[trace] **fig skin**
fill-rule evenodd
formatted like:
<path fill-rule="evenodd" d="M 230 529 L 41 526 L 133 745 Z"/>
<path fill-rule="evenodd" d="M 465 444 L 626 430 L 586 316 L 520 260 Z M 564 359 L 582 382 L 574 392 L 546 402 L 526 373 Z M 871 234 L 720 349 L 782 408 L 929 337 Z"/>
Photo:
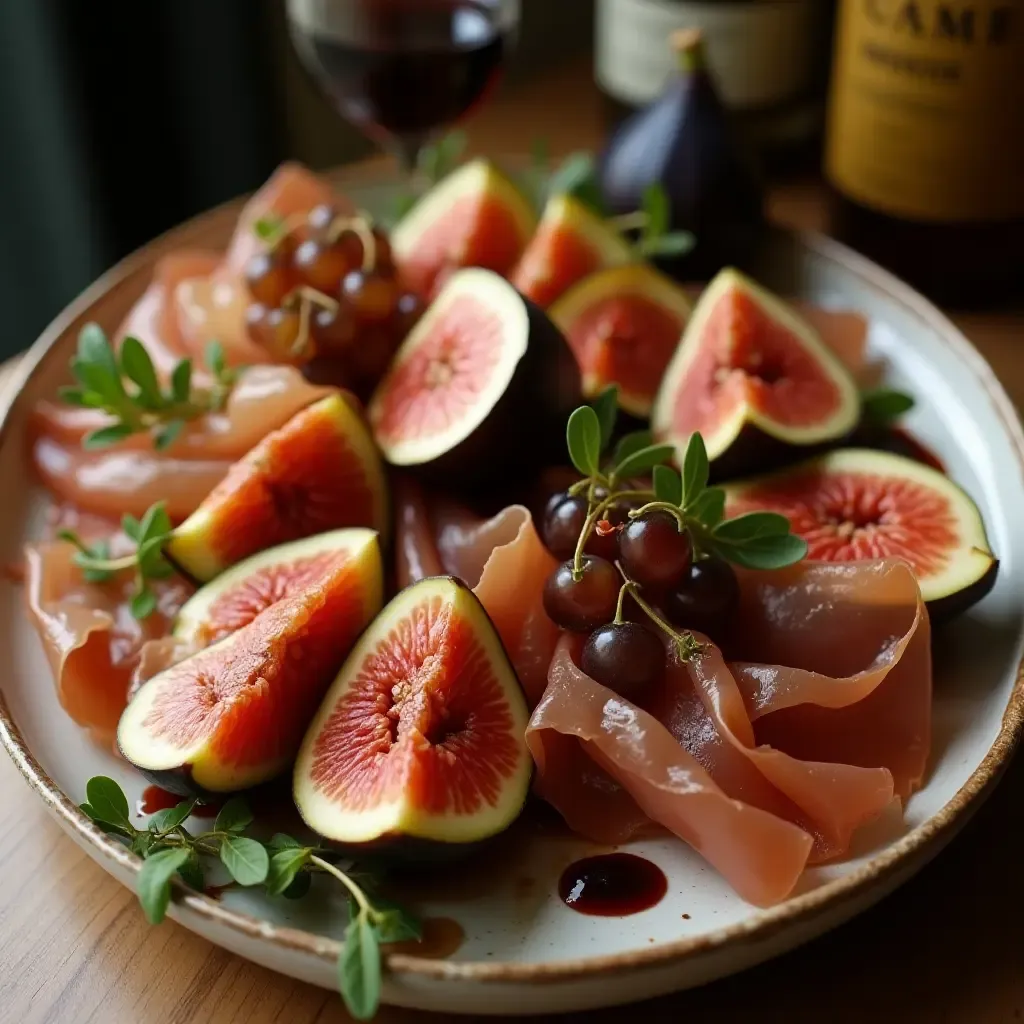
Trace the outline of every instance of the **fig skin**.
<path fill-rule="evenodd" d="M 440 486 L 456 497 L 477 499 L 500 485 L 502 491 L 524 484 L 536 470 L 537 465 L 564 459 L 566 418 L 582 402 L 580 372 L 567 340 L 544 311 L 502 280 L 511 300 L 524 304 L 528 326 L 527 346 L 505 390 L 481 424 L 455 446 L 429 461 L 400 467 L 428 486 Z M 475 268 L 460 273 L 488 273 Z"/>
<path fill-rule="evenodd" d="M 605 201 L 613 214 L 626 214 L 642 208 L 643 190 L 652 183 L 662 183 L 670 202 L 672 229 L 693 231 L 697 245 L 681 258 L 655 260 L 658 265 L 680 279 L 706 280 L 727 264 L 749 266 L 764 226 L 762 186 L 753 162 L 736 135 L 705 66 L 702 39 L 695 29 L 674 34 L 671 44 L 679 56 L 679 71 L 656 102 L 627 119 L 612 136 L 600 160 L 600 182 Z"/>

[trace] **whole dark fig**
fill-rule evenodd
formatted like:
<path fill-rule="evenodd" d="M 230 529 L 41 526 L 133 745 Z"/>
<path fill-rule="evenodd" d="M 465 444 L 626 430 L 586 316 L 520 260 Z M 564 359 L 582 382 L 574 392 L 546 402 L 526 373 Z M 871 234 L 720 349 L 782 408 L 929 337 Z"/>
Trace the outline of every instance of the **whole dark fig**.
<path fill-rule="evenodd" d="M 703 39 L 698 29 L 675 31 L 670 40 L 678 55 L 679 69 L 659 99 L 624 122 L 611 138 L 599 162 L 600 183 L 607 206 L 613 214 L 627 214 L 642 208 L 645 188 L 660 182 L 671 204 L 671 230 L 691 231 L 697 239 L 692 251 L 661 265 L 678 278 L 708 279 L 725 265 L 744 265 L 757 242 L 762 222 L 762 193 L 757 174 L 737 138 L 706 68 Z"/>

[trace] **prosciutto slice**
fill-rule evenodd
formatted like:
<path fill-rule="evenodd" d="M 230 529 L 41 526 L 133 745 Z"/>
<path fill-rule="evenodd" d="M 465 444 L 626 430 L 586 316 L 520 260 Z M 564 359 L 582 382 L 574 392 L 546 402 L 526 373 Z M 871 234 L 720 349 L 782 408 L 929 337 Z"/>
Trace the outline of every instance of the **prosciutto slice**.
<path fill-rule="evenodd" d="M 59 499 L 91 512 L 117 519 L 126 512 L 139 517 L 154 501 L 166 500 L 169 515 L 175 522 L 186 518 L 226 474 L 228 468 L 270 431 L 283 425 L 297 412 L 331 390 L 308 384 L 294 367 L 260 366 L 248 369 L 231 392 L 225 410 L 194 419 L 166 451 L 156 452 L 148 435 L 135 435 L 107 449 L 86 452 L 80 445 L 84 434 L 110 422 L 103 413 L 44 401 L 37 404 L 30 423 L 32 462 L 41 481 Z"/>
<path fill-rule="evenodd" d="M 806 563 L 785 571 L 744 575 L 742 607 L 736 629 L 743 659 L 727 663 L 713 644 L 695 661 L 683 665 L 670 656 L 664 685 L 645 708 L 636 707 L 590 679 L 578 668 L 574 641 L 563 639 L 549 670 L 548 686 L 531 719 L 527 740 L 538 766 L 537 789 L 578 832 L 603 842 L 622 842 L 655 821 L 690 843 L 712 863 L 744 898 L 759 905 L 773 904 L 790 892 L 806 863 L 843 855 L 856 829 L 914 790 L 923 777 L 930 739 L 931 669 L 928 619 L 914 576 L 902 561 L 837 564 Z"/>
<path fill-rule="evenodd" d="M 192 591 L 188 584 L 178 577 L 154 582 L 159 598 L 158 611 L 141 622 L 131 616 L 128 605 L 133 583 L 130 577 L 101 585 L 86 583 L 72 560 L 74 548 L 66 542 L 54 541 L 29 546 L 26 550 L 26 594 L 31 618 L 41 638 L 55 680 L 60 704 L 75 722 L 87 729 L 98 742 L 111 743 L 135 673 L 148 643 L 160 643 L 178 609 Z M 128 550 L 127 538 L 121 537 L 113 541 L 112 554 Z"/>

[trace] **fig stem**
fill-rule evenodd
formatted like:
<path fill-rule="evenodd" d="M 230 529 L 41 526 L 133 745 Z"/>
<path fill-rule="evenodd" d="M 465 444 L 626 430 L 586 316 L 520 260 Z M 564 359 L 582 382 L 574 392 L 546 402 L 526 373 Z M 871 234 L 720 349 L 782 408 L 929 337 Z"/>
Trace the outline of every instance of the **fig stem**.
<path fill-rule="evenodd" d="M 334 877 L 346 887 L 356 902 L 361 912 L 373 917 L 374 911 L 362 889 L 343 872 L 330 863 L 315 855 L 311 854 L 308 861 Z"/>
<path fill-rule="evenodd" d="M 705 59 L 703 35 L 702 31 L 697 27 L 676 30 L 669 37 L 670 44 L 676 52 L 680 67 L 684 73 L 692 74 L 705 70 Z"/>

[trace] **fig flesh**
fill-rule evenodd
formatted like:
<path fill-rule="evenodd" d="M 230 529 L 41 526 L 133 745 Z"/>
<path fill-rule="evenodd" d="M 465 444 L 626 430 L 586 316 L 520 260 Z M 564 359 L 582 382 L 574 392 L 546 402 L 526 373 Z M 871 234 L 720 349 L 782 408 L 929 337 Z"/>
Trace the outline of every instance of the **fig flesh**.
<path fill-rule="evenodd" d="M 681 458 L 692 432 L 702 433 L 710 460 L 719 460 L 718 473 L 738 473 L 779 460 L 795 448 L 818 445 L 845 436 L 857 423 L 861 401 L 853 378 L 812 327 L 787 304 L 734 269 L 721 271 L 702 293 L 664 375 L 652 408 L 651 425 L 656 435 L 676 445 Z"/>
<path fill-rule="evenodd" d="M 319 552 L 319 572 L 309 572 L 309 549 L 291 562 L 303 580 L 280 600 L 272 601 L 245 624 L 199 652 L 158 673 L 141 686 L 122 715 L 117 731 L 118 747 L 126 759 L 163 787 L 181 793 L 224 793 L 244 789 L 275 777 L 290 765 L 316 708 L 358 636 L 382 604 L 382 563 L 376 534 L 366 529 L 344 546 Z M 235 579 L 221 593 L 245 591 L 245 581 Z M 266 564 L 255 568 L 250 579 L 266 578 Z M 218 595 L 212 591 L 208 612 L 214 613 Z M 287 573 L 285 561 L 276 564 L 278 578 Z M 195 606 L 187 621 L 193 621 L 201 610 Z"/>
<path fill-rule="evenodd" d="M 633 258 L 631 246 L 601 217 L 579 200 L 568 194 L 558 194 L 548 200 L 536 231 L 509 277 L 510 281 L 522 294 L 542 307 L 548 307 L 568 289 L 586 276 L 602 269 L 630 262 Z"/>
<path fill-rule="evenodd" d="M 792 530 L 809 542 L 808 559 L 839 562 L 900 556 L 912 566 L 933 620 L 942 621 L 960 613 L 986 595 L 994 587 L 999 563 L 991 551 L 981 514 L 970 496 L 943 474 L 917 460 L 869 449 L 841 449 L 770 474 L 726 486 L 728 516 L 756 510 L 776 511 L 789 517 Z"/>
<path fill-rule="evenodd" d="M 473 592 L 453 577 L 429 577 L 402 590 L 367 629 L 347 659 L 308 730 L 294 768 L 294 800 L 306 824 L 325 838 L 347 844 L 375 843 L 398 838 L 462 844 L 483 840 L 503 830 L 518 816 L 526 797 L 533 764 L 523 739 L 529 716 L 522 691 L 496 630 Z"/>
<path fill-rule="evenodd" d="M 637 417 L 647 419 L 661 381 L 693 308 L 687 293 L 647 264 L 633 264 L 593 273 L 564 294 L 550 309 L 552 319 L 565 335 L 581 369 L 583 396 L 591 400 L 613 383 L 618 385 L 619 408 Z"/>
<path fill-rule="evenodd" d="M 458 168 L 427 192 L 394 228 L 390 239 L 393 257 L 405 284 L 426 299 L 432 299 L 451 273 L 461 267 L 480 266 L 505 274 L 514 266 L 536 226 L 536 217 L 529 203 L 510 180 L 488 161 L 475 160 Z"/>
<path fill-rule="evenodd" d="M 380 459 L 369 430 L 354 403 L 339 393 L 324 398 L 296 414 L 281 428 L 268 434 L 235 465 L 192 515 L 175 530 L 165 550 L 169 557 L 195 579 L 203 583 L 251 554 L 276 545 L 342 527 L 368 526 L 385 535 L 389 516 L 386 484 Z"/>
<path fill-rule="evenodd" d="M 579 400 L 579 373 L 565 339 L 542 310 L 524 298 L 504 279 L 488 269 L 468 268 L 455 273 L 407 337 L 370 402 L 368 412 L 375 439 L 387 463 L 417 469 L 434 483 L 441 480 L 457 488 L 514 475 L 519 470 L 536 466 L 538 459 L 560 452 L 564 444 L 565 419 Z"/>

